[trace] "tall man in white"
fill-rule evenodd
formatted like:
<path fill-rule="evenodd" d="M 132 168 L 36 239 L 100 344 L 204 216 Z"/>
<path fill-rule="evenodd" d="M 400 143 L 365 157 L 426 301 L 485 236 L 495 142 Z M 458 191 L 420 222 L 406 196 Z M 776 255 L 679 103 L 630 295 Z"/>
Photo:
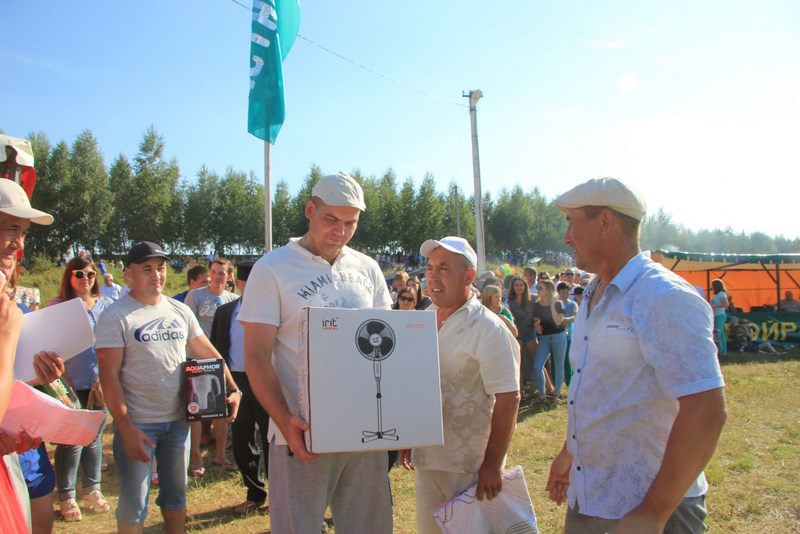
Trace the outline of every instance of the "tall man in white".
<path fill-rule="evenodd" d="M 337 531 L 382 534 L 392 532 L 392 512 L 385 452 L 312 454 L 305 448 L 303 436 L 308 424 L 298 417 L 298 375 L 300 316 L 306 306 L 350 308 L 390 308 L 392 302 L 380 268 L 373 259 L 346 246 L 356 231 L 361 212 L 365 210 L 362 188 L 351 176 L 341 173 L 323 177 L 314 187 L 304 210 L 310 227 L 304 236 L 291 239 L 287 245 L 269 252 L 254 265 L 238 317 L 244 328 L 245 366 L 252 390 L 271 417 L 269 430 L 270 502 L 271 527 L 274 532 L 306 534 L 319 531 L 326 507 L 330 504 Z"/>
<path fill-rule="evenodd" d="M 723 383 L 712 335 L 712 309 L 685 280 L 652 261 L 639 245 L 640 225 L 646 205 L 636 190 L 614 178 L 600 178 L 579 185 L 555 199 L 555 204 L 565 213 L 568 225 L 563 241 L 572 248 L 576 267 L 597 274 L 588 287 L 574 324 L 570 357 L 574 373 L 568 394 L 568 426 L 565 444 L 552 464 L 546 489 L 556 503 L 568 502 L 565 532 L 570 533 L 667 534 L 704 532 L 706 481 L 702 471 L 714 451 L 726 417 Z"/>
<path fill-rule="evenodd" d="M 425 240 L 420 250 L 422 256 L 429 258 L 426 272 L 429 294 L 433 304 L 429 309 L 436 310 L 437 320 L 444 421 L 444 445 L 401 451 L 401 459 L 405 469 L 416 469 L 416 498 L 417 532 L 421 534 L 438 534 L 440 530 L 432 513 L 447 500 L 477 483 L 476 495 L 479 500 L 495 498 L 502 491 L 502 474 L 506 453 L 515 429 L 519 402 L 519 351 L 517 342 L 503 322 L 472 294 L 471 285 L 476 275 L 477 255 L 465 239 L 450 236 L 439 240 Z"/>

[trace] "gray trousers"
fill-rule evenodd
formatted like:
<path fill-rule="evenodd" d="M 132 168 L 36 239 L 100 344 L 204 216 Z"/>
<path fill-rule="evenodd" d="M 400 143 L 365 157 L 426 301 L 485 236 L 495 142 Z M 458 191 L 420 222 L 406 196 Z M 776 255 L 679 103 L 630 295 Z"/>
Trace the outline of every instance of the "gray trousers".
<path fill-rule="evenodd" d="M 276 534 L 319 534 L 326 508 L 330 505 L 337 534 L 391 534 L 393 521 L 389 479 L 387 471 L 387 455 L 385 451 L 374 452 L 321 454 L 308 464 L 289 454 L 289 448 L 284 445 L 276 445 L 274 439 L 269 448 L 270 485 L 270 517 L 271 531 Z"/>
<path fill-rule="evenodd" d="M 700 534 L 706 532 L 705 519 L 707 515 L 705 505 L 705 495 L 696 497 L 685 497 L 681 503 L 666 523 L 663 534 Z M 564 530 L 564 534 L 612 534 L 616 532 L 619 520 L 607 519 L 580 514 L 577 509 L 568 508 Z"/>

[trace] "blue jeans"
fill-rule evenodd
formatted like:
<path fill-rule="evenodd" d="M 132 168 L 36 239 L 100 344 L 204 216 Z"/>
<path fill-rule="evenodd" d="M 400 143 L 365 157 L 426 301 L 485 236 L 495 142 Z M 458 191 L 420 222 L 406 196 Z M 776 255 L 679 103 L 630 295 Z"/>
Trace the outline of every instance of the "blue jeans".
<path fill-rule="evenodd" d="M 715 336 L 721 357 L 727 355 L 727 345 L 725 327 L 727 318 L 727 314 L 724 313 L 714 316 L 714 322 Z"/>
<path fill-rule="evenodd" d="M 151 458 L 155 455 L 159 480 L 159 493 L 155 504 L 166 510 L 183 510 L 186 506 L 187 473 L 189 450 L 189 424 L 183 419 L 164 423 L 135 424 L 155 445 L 154 449 L 145 446 Z M 122 438 L 116 425 L 114 425 L 113 453 L 118 475 L 120 492 L 116 518 L 119 523 L 136 524 L 144 522 L 147 512 L 151 482 L 151 462 L 144 463 L 130 459 L 126 454 Z"/>
<path fill-rule="evenodd" d="M 102 442 L 102 436 L 106 423 L 104 419 L 96 437 L 88 446 L 57 445 L 54 456 L 55 463 L 56 483 L 60 502 L 76 498 L 76 485 L 79 466 L 83 474 L 83 493 L 88 493 L 101 488 Z M 88 398 L 89 390 L 77 390 L 75 392 L 82 405 L 86 404 Z"/>
<path fill-rule="evenodd" d="M 534 364 L 536 375 L 538 388 L 540 397 L 545 397 L 545 386 L 544 367 L 549 355 L 552 355 L 555 368 L 555 376 L 553 377 L 555 392 L 556 396 L 560 395 L 564 380 L 564 364 L 567 347 L 567 341 L 565 332 L 558 332 L 560 333 L 539 336 L 539 344 L 536 353 Z"/>

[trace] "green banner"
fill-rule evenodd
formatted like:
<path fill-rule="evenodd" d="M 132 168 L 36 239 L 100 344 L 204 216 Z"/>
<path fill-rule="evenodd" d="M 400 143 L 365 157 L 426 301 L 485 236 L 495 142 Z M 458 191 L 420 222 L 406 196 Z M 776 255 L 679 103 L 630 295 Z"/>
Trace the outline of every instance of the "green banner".
<path fill-rule="evenodd" d="M 298 33 L 300 22 L 300 9 L 299 0 L 254 0 L 252 9 L 250 71 L 250 87 L 248 117 L 248 132 L 261 139 L 274 144 L 285 118 L 285 110 L 282 62 L 288 53 Z"/>

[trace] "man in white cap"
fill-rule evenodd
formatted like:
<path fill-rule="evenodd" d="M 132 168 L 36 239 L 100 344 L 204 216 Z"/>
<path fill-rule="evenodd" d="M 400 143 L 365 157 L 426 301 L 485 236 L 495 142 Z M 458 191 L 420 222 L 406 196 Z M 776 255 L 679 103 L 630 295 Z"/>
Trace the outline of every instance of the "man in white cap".
<path fill-rule="evenodd" d="M 2 233 L 0 240 L 0 270 L 6 270 L 10 271 L 15 265 L 18 252 L 24 249 L 24 241 L 31 223 L 46 225 L 52 224 L 53 216 L 32 208 L 28 197 L 21 186 L 10 180 L 0 179 L 0 229 Z"/>
<path fill-rule="evenodd" d="M 645 202 L 633 188 L 614 178 L 600 178 L 579 185 L 555 199 L 555 204 L 565 213 L 568 225 L 563 241 L 572 248 L 577 267 L 596 274 L 587 289 L 574 325 L 570 359 L 574 373 L 568 394 L 568 426 L 566 443 L 552 465 L 546 489 L 557 504 L 568 501 L 565 533 L 615 532 L 620 533 L 704 533 L 706 481 L 702 470 L 712 456 L 726 418 L 724 387 L 713 340 L 711 308 L 685 280 L 650 260 L 648 253 L 639 250 L 640 223 L 645 213 Z"/>
<path fill-rule="evenodd" d="M 441 504 L 477 483 L 476 495 L 479 500 L 495 498 L 502 491 L 502 474 L 506 453 L 515 428 L 519 403 L 519 351 L 517 341 L 496 314 L 481 304 L 471 291 L 471 285 L 476 275 L 477 255 L 465 239 L 450 236 L 439 240 L 426 240 L 420 248 L 421 256 L 429 258 L 426 272 L 429 294 L 434 304 L 427 309 L 436 309 L 444 421 L 444 445 L 401 451 L 401 458 L 404 468 L 417 470 L 415 479 L 417 532 L 421 534 L 434 534 L 441 531 L 432 514 Z"/>
<path fill-rule="evenodd" d="M 10 397 L 16 344 L 22 322 L 22 313 L 16 304 L 4 293 L 7 283 L 14 279 L 18 256 L 24 248 L 25 239 L 31 223 L 50 225 L 54 221 L 52 216 L 39 210 L 32 208 L 28 196 L 21 186 L 12 180 L 1 178 L 0 183 L 0 324 L 0 328 L 4 333 L 1 344 L 0 369 L 4 377 L 0 386 L 0 404 L 3 408 Z M 15 478 L 23 511 L 29 525 L 34 524 L 43 528 L 52 527 L 52 501 L 50 497 L 35 496 L 33 500 L 33 510 L 41 513 L 43 508 L 49 508 L 50 520 L 42 517 L 31 517 L 31 507 L 25 482 L 16 454 L 7 455 L 5 450 L 0 455 Z M 27 456 L 37 459 L 42 452 L 46 461 L 46 451 L 35 448 Z"/>
<path fill-rule="evenodd" d="M 305 215 L 309 222 L 308 232 L 304 236 L 291 239 L 288 244 L 264 255 L 253 267 L 238 317 L 244 328 L 245 369 L 253 391 L 270 416 L 269 445 L 270 522 L 273 532 L 304 533 L 319 531 L 326 507 L 330 505 L 337 531 L 352 532 L 388 533 L 392 531 L 392 512 L 385 452 L 313 454 L 306 449 L 302 436 L 308 424 L 297 416 L 299 316 L 306 306 L 350 308 L 390 308 L 392 303 L 381 269 L 372 258 L 346 247 L 356 230 L 361 212 L 365 210 L 363 190 L 350 175 L 340 173 L 323 177 L 312 189 L 312 197 L 305 206 Z"/>

